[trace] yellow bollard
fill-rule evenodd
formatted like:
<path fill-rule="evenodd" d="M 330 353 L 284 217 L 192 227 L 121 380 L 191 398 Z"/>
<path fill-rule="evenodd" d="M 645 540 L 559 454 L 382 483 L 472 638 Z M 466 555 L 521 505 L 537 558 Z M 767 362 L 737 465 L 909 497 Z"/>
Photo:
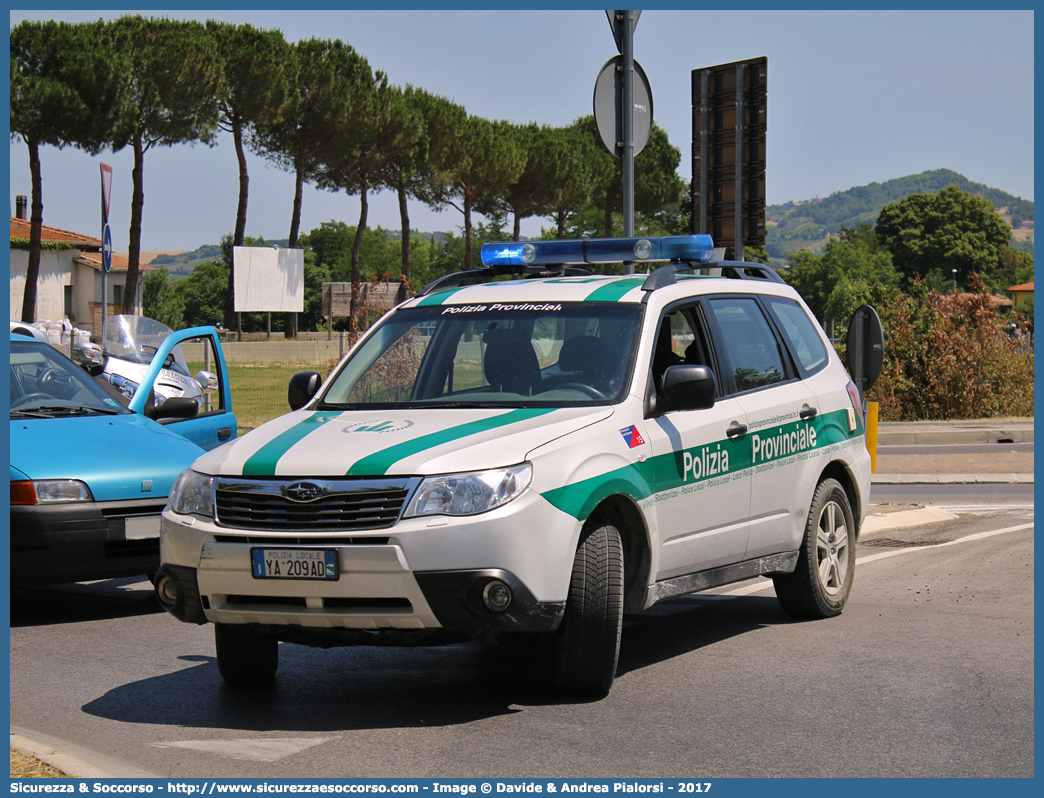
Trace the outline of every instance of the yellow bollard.
<path fill-rule="evenodd" d="M 872 473 L 876 473 L 877 436 L 878 426 L 878 403 L 870 401 L 867 406 L 866 441 L 868 451 L 871 457 L 871 469 Z"/>

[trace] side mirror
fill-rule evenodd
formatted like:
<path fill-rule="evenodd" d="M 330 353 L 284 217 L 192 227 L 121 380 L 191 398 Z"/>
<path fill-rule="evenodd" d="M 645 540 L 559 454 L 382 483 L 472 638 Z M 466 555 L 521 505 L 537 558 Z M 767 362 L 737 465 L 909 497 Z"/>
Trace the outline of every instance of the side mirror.
<path fill-rule="evenodd" d="M 195 379 L 200 386 L 204 394 L 211 394 L 216 392 L 219 387 L 218 377 L 212 372 L 201 370 L 195 375 Z"/>
<path fill-rule="evenodd" d="M 713 372 L 708 366 L 685 364 L 678 364 L 667 368 L 663 378 L 662 390 L 672 409 L 687 410 L 712 408 L 715 402 L 716 380 Z"/>
<path fill-rule="evenodd" d="M 199 404 L 195 398 L 187 397 L 172 397 L 167 399 L 159 405 L 154 407 L 151 413 L 145 414 L 154 420 L 158 421 L 170 419 L 188 419 L 193 418 L 198 414 Z"/>
<path fill-rule="evenodd" d="M 297 410 L 304 406 L 317 394 L 322 382 L 321 375 L 315 372 L 300 372 L 293 375 L 289 383 L 287 398 L 291 410 Z"/>
<path fill-rule="evenodd" d="M 82 342 L 73 346 L 72 353 L 72 359 L 79 365 L 85 368 L 103 365 L 105 360 L 104 353 L 101 346 L 95 343 L 87 342 Z"/>

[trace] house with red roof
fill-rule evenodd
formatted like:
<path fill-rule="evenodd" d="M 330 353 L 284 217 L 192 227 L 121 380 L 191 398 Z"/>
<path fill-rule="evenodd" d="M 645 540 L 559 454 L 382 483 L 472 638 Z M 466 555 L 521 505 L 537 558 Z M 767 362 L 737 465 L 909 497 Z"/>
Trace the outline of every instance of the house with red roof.
<path fill-rule="evenodd" d="M 128 267 L 128 258 L 113 254 L 110 271 L 105 280 L 106 298 L 102 298 L 102 242 L 100 238 L 44 225 L 41 234 L 43 244 L 37 286 L 35 321 L 60 321 L 67 318 L 76 328 L 100 333 L 103 307 L 112 315 L 122 313 L 123 295 Z M 20 201 L 17 215 L 10 218 L 11 266 L 10 320 L 20 320 L 28 265 L 28 245 L 31 223 L 24 217 L 25 207 Z M 141 314 L 142 288 L 145 275 L 154 267 L 141 266 L 134 305 L 135 313 Z"/>
<path fill-rule="evenodd" d="M 1026 283 L 1010 287 L 1008 291 L 1012 296 L 1014 303 L 1014 309 L 1017 311 L 1021 310 L 1028 306 L 1032 308 L 1033 302 L 1033 297 L 1034 285 L 1033 281 Z"/>

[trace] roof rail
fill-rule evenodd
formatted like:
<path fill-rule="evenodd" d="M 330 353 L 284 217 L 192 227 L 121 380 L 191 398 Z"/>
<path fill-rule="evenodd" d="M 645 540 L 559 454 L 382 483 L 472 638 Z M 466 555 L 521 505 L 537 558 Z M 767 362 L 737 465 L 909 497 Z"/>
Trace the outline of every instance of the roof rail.
<path fill-rule="evenodd" d="M 433 281 L 420 290 L 416 296 L 420 297 L 438 291 L 446 290 L 458 287 L 471 280 L 478 282 L 488 282 L 502 276 L 509 276 L 516 279 L 521 278 L 525 279 L 568 276 L 588 276 L 592 273 L 587 269 L 565 266 L 559 267 L 549 266 L 539 270 L 526 270 L 520 271 L 515 267 L 491 267 L 462 271 L 446 275 Z"/>
<path fill-rule="evenodd" d="M 703 275 L 716 276 L 732 279 L 753 279 L 781 283 L 786 283 L 775 270 L 761 263 L 732 261 L 713 261 L 709 262 L 676 262 L 665 265 L 651 272 L 643 284 L 642 290 L 650 292 L 677 282 L 677 272 L 694 270 Z"/>

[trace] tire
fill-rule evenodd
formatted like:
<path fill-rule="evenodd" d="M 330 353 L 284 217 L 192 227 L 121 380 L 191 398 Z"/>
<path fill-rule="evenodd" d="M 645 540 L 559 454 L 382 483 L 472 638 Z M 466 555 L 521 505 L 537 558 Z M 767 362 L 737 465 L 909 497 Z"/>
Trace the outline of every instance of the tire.
<path fill-rule="evenodd" d="M 618 530 L 612 525 L 597 525 L 589 523 L 583 530 L 574 561 L 564 617 L 558 632 L 555 685 L 560 691 L 577 694 L 606 695 L 614 681 L 619 653 L 623 613 L 623 548 Z"/>
<path fill-rule="evenodd" d="M 260 634 L 242 625 L 215 623 L 215 641 L 217 662 L 220 674 L 225 681 L 231 684 L 257 685 L 266 683 L 272 680 L 278 667 L 278 640 L 274 637 Z"/>
<path fill-rule="evenodd" d="M 783 609 L 793 617 L 822 619 L 839 615 L 845 606 L 854 581 L 856 550 L 856 527 L 849 499 L 841 484 L 833 479 L 825 479 L 817 486 L 806 522 L 805 532 L 796 568 L 794 573 L 773 577 L 776 595 Z"/>

